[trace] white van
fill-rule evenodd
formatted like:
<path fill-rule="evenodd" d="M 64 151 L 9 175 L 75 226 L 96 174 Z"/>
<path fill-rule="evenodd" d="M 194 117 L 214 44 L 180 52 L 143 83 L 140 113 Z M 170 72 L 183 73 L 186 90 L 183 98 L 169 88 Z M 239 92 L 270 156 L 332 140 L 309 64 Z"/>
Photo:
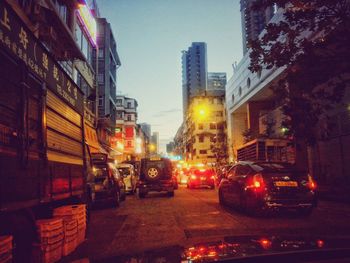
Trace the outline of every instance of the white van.
<path fill-rule="evenodd" d="M 134 194 L 136 191 L 137 180 L 138 180 L 134 167 L 132 164 L 123 164 L 123 163 L 117 165 L 117 168 L 120 174 L 122 175 L 125 186 L 125 188 L 127 193 Z"/>

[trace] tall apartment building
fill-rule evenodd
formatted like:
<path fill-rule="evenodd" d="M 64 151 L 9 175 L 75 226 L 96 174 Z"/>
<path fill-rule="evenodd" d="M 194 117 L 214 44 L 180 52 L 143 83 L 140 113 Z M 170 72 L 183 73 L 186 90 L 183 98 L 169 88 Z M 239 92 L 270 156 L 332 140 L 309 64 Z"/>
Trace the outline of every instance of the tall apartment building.
<path fill-rule="evenodd" d="M 97 82 L 98 84 L 98 102 L 98 112 L 100 117 L 108 116 L 112 124 L 114 125 L 116 120 L 116 108 L 117 70 L 121 65 L 117 50 L 117 46 L 115 38 L 113 34 L 112 29 L 110 24 L 106 18 L 97 18 L 98 38 L 97 36 L 98 50 Z"/>
<path fill-rule="evenodd" d="M 159 144 L 159 132 L 153 132 L 151 136 L 151 140 L 150 140 L 152 147 L 150 150 L 151 155 L 152 153 L 155 154 L 159 154 L 159 149 L 160 151 Z"/>
<path fill-rule="evenodd" d="M 137 134 L 136 129 L 137 131 L 137 108 L 138 104 L 136 99 L 127 97 L 122 95 L 116 95 L 116 105 L 117 109 L 116 116 L 116 126 L 115 135 L 117 144 L 122 145 L 123 156 L 122 157 L 123 160 L 132 160 L 135 156 L 135 147 Z"/>
<path fill-rule="evenodd" d="M 182 78 L 183 100 L 183 108 L 184 118 L 185 118 L 191 98 L 200 95 L 204 93 L 207 88 L 207 47 L 206 43 L 202 42 L 193 42 L 187 51 L 182 51 Z"/>
<path fill-rule="evenodd" d="M 272 6 L 264 10 L 253 10 L 252 5 L 256 0 L 240 0 L 241 21 L 242 25 L 242 31 L 243 51 L 244 55 L 248 49 L 248 41 L 257 39 L 259 35 L 263 30 L 274 14 L 274 7 Z"/>
<path fill-rule="evenodd" d="M 121 63 L 117 51 L 117 46 L 110 23 L 104 18 L 97 18 L 97 27 L 98 31 L 97 38 L 97 43 L 98 47 L 97 54 L 95 61 L 98 90 L 98 113 L 99 117 L 98 122 L 98 131 L 99 139 L 104 146 L 108 149 L 111 156 L 115 158 L 118 153 L 115 148 L 114 142 L 111 141 L 114 135 L 116 124 L 116 95 L 117 83 L 116 85 L 117 70 Z"/>
<path fill-rule="evenodd" d="M 211 91 L 221 91 L 225 90 L 226 82 L 227 82 L 226 77 L 226 73 L 212 72 L 208 72 L 208 80 L 207 89 Z"/>
<path fill-rule="evenodd" d="M 142 130 L 148 138 L 150 141 L 151 137 L 151 125 L 147 123 L 143 123 L 139 124 Z"/>

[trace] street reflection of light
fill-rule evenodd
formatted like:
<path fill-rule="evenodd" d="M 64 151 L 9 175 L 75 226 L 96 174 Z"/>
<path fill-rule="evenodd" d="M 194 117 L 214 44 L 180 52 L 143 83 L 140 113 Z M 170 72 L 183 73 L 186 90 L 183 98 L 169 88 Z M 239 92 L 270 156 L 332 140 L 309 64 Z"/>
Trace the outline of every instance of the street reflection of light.
<path fill-rule="evenodd" d="M 198 249 L 202 252 L 205 251 L 205 247 L 200 247 L 200 249 Z"/>
<path fill-rule="evenodd" d="M 317 246 L 320 248 L 324 247 L 324 241 L 319 239 L 318 241 L 317 239 Z"/>
<path fill-rule="evenodd" d="M 215 251 L 209 251 L 208 256 L 211 257 L 215 257 L 217 254 L 217 252 Z"/>

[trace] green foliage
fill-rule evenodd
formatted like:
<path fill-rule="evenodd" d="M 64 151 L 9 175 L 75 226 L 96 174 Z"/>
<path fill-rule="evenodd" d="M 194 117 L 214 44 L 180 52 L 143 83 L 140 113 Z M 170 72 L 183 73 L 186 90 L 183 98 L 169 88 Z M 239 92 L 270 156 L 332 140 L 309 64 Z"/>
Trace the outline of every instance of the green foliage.
<path fill-rule="evenodd" d="M 213 139 L 210 146 L 212 153 L 215 155 L 217 164 L 225 164 L 227 160 L 228 156 L 227 139 L 225 131 L 222 129 L 218 129 L 218 133 L 214 136 L 212 137 Z"/>
<path fill-rule="evenodd" d="M 243 134 L 242 135 L 244 139 L 244 143 L 247 143 L 252 140 L 255 139 L 253 135 L 253 131 L 251 129 L 247 129 L 241 133 Z"/>
<path fill-rule="evenodd" d="M 251 51 L 250 56 L 251 61 L 250 70 L 257 73 L 263 68 L 269 68 L 286 67 L 281 79 L 272 88 L 277 99 L 282 108 L 283 112 L 287 117 L 282 125 L 288 129 L 289 133 L 295 137 L 304 138 L 308 144 L 313 144 L 317 137 L 317 126 L 321 118 L 326 120 L 328 111 L 341 102 L 345 91 L 350 85 L 350 2 L 346 0 L 257 0 L 253 8 L 260 9 L 276 3 L 279 7 L 284 7 L 284 19 L 270 24 L 266 27 L 266 32 L 261 39 L 250 42 Z"/>

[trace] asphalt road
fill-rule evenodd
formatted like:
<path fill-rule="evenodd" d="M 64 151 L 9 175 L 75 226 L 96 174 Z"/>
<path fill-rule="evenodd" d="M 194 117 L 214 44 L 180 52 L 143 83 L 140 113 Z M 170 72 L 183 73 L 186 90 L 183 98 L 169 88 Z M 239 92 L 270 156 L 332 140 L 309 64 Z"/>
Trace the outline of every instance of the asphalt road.
<path fill-rule="evenodd" d="M 169 197 L 161 193 L 150 194 L 144 199 L 139 199 L 135 196 L 127 196 L 127 200 L 122 203 L 120 207 L 115 209 L 106 207 L 97 209 L 92 212 L 87 235 L 87 240 L 72 255 L 64 260 L 68 261 L 85 258 L 98 259 L 119 255 L 129 255 L 152 249 L 167 247 L 175 245 L 190 245 L 198 242 L 216 240 L 221 237 L 235 235 L 278 235 L 285 234 L 321 237 L 328 236 L 350 236 L 350 205 L 331 202 L 321 201 L 310 217 L 301 217 L 292 212 L 275 214 L 261 218 L 254 218 L 234 209 L 221 207 L 218 202 L 217 190 L 203 189 L 190 190 L 181 186 L 175 193 L 175 197 Z"/>

